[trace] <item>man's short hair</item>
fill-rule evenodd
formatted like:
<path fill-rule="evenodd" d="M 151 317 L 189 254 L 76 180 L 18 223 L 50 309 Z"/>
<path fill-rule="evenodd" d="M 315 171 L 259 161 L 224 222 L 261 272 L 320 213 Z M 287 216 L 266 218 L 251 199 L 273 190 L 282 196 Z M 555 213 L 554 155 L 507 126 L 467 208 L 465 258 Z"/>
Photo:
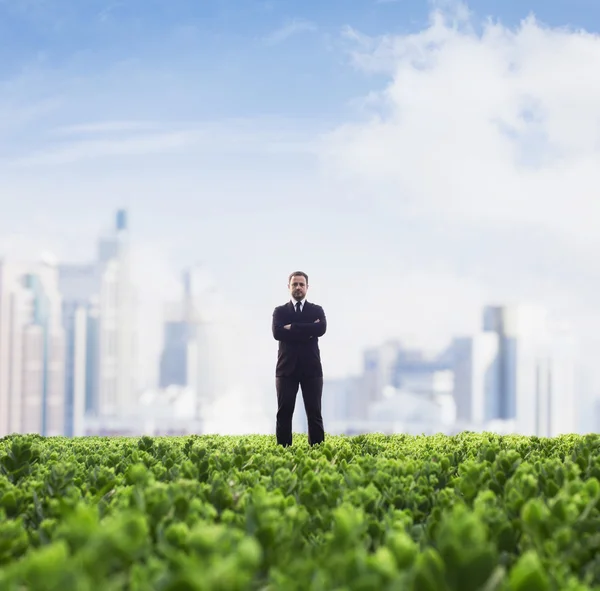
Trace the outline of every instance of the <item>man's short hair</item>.
<path fill-rule="evenodd" d="M 296 271 L 296 272 L 291 273 L 288 278 L 288 283 L 291 283 L 292 278 L 296 276 L 302 276 L 305 278 L 307 286 L 308 284 L 308 275 L 304 272 L 300 271 Z"/>

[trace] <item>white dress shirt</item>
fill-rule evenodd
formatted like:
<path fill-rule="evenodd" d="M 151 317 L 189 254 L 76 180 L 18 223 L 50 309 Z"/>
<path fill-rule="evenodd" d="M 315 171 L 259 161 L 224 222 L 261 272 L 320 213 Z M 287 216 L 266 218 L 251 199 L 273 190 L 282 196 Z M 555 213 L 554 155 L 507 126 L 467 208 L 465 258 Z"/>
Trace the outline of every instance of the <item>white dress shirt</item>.
<path fill-rule="evenodd" d="M 300 312 L 302 312 L 306 299 L 305 297 L 304 299 L 300 300 Z M 295 311 L 297 311 L 296 307 L 297 301 L 292 298 L 291 301 Z"/>

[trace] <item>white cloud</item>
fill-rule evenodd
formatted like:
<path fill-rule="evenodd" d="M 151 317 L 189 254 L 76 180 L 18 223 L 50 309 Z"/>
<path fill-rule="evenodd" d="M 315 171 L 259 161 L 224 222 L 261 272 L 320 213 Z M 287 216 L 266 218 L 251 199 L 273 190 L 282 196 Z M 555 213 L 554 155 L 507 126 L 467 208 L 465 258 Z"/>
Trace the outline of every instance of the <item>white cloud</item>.
<path fill-rule="evenodd" d="M 316 24 L 304 19 L 296 18 L 291 20 L 265 37 L 264 40 L 267 45 L 276 45 L 285 41 L 295 35 L 304 32 L 313 32 L 317 30 Z"/>
<path fill-rule="evenodd" d="M 100 122 L 93 122 L 67 125 L 57 128 L 53 133 L 60 135 L 99 134 L 106 134 L 133 131 L 155 130 L 161 126 L 150 121 L 102 121 Z"/>
<path fill-rule="evenodd" d="M 299 129 L 289 121 L 278 118 L 264 118 L 260 120 L 237 119 L 215 122 L 214 121 L 173 123 L 157 121 L 101 121 L 69 124 L 58 126 L 37 134 L 34 139 L 21 148 L 22 155 L 14 155 L 19 151 L 9 145 L 5 148 L 11 155 L 0 160 L 0 165 L 4 164 L 7 171 L 13 168 L 66 165 L 86 160 L 98 162 L 100 158 L 116 158 L 145 156 L 176 157 L 188 157 L 201 154 L 205 155 L 245 153 L 283 154 L 287 153 L 316 155 L 312 131 L 316 122 L 305 121 L 305 129 Z"/>
<path fill-rule="evenodd" d="M 370 38 L 350 29 L 345 34 L 353 42 L 352 56 L 356 66 L 369 72 L 389 72 L 390 83 L 374 97 L 368 96 L 370 116 L 367 120 L 342 126 L 325 139 L 324 160 L 342 178 L 363 187 L 364 194 L 395 208 L 399 212 L 443 216 L 450 221 L 528 223 L 563 232 L 575 239 L 598 240 L 597 225 L 600 203 L 596 196 L 600 177 L 600 79 L 597 75 L 597 65 L 600 61 L 600 37 L 585 32 L 546 28 L 530 16 L 514 30 L 492 21 L 478 23 L 460 6 L 451 13 L 433 12 L 429 27 L 415 34 Z"/>
<path fill-rule="evenodd" d="M 161 153 L 180 152 L 192 143 L 193 139 L 189 133 L 183 132 L 172 132 L 145 134 L 137 134 L 116 139 L 99 139 L 78 141 L 56 146 L 38 153 L 12 161 L 10 166 L 23 167 L 29 167 L 33 165 L 58 165 L 86 159 L 97 159 L 105 157 L 118 157 Z"/>

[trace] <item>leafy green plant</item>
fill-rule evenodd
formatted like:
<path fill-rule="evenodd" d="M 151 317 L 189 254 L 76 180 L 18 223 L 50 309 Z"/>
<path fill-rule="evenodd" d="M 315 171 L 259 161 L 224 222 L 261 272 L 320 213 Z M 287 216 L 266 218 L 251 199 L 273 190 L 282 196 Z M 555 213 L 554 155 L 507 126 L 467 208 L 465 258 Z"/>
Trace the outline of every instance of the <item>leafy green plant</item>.
<path fill-rule="evenodd" d="M 331 437 L 315 449 L 300 435 L 292 448 L 282 449 L 268 436 L 223 437 L 213 436 L 117 438 L 44 438 L 37 436 L 13 436 L 0 439 L 0 589 L 8 591 L 238 591 L 371 591 L 577 591 L 600 590 L 600 437 L 571 435 L 547 439 L 465 432 L 455 436 L 362 435 L 355 437 Z"/>

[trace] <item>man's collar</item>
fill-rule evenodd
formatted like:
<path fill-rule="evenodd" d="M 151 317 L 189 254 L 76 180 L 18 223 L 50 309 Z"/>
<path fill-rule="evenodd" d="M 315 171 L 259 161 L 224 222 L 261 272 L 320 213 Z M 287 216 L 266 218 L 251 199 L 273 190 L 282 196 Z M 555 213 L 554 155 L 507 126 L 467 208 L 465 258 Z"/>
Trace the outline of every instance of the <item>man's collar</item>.
<path fill-rule="evenodd" d="M 306 302 L 306 298 L 303 299 L 298 301 L 293 298 L 291 298 L 290 302 L 294 307 L 295 308 L 297 303 L 299 302 L 301 303 L 301 307 L 304 307 L 304 305 Z"/>

